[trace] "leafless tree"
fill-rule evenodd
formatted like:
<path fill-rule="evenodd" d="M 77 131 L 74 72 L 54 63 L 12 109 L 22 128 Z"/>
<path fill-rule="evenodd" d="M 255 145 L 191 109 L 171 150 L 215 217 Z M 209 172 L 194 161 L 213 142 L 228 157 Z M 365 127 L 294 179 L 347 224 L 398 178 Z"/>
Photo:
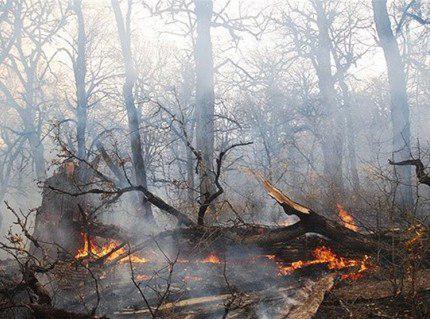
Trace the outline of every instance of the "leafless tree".
<path fill-rule="evenodd" d="M 404 63 L 400 54 L 399 47 L 393 32 L 390 19 L 387 10 L 387 0 L 373 0 L 372 3 L 375 21 L 379 42 L 383 49 L 385 58 L 387 65 L 387 70 L 390 87 L 391 105 L 391 118 L 393 134 L 393 155 L 394 161 L 402 161 L 409 158 L 411 150 L 411 142 L 410 113 L 406 88 L 406 78 L 405 74 Z M 412 205 L 411 172 L 410 167 L 406 166 L 402 166 L 397 170 L 400 178 L 399 193 L 399 202 L 405 209 L 409 209 Z"/>
<path fill-rule="evenodd" d="M 123 88 L 124 102 L 127 113 L 129 129 L 129 135 L 132 155 L 135 178 L 137 184 L 147 189 L 147 174 L 143 157 L 142 140 L 140 132 L 140 121 L 134 100 L 133 88 L 136 80 L 136 74 L 133 63 L 131 47 L 131 31 L 130 26 L 132 7 L 132 0 L 127 0 L 127 9 L 125 17 L 121 9 L 119 1 L 111 0 L 112 6 L 115 16 L 123 59 L 125 75 L 125 82 Z M 153 217 L 150 204 L 142 195 L 141 200 L 144 220 L 153 224 Z"/>

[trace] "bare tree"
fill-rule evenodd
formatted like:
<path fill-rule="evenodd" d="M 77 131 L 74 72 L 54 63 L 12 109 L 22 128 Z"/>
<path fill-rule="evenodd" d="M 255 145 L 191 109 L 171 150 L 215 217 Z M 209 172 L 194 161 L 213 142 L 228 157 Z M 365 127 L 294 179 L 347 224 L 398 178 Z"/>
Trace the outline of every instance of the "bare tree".
<path fill-rule="evenodd" d="M 127 12 L 125 20 L 118 0 L 111 0 L 112 6 L 115 16 L 123 59 L 125 75 L 125 82 L 123 86 L 124 103 L 127 113 L 129 130 L 129 134 L 132 156 L 135 177 L 137 185 L 147 188 L 147 174 L 143 156 L 142 141 L 140 130 L 140 122 L 139 115 L 134 102 L 133 88 L 136 80 L 136 72 L 134 68 L 131 49 L 131 34 L 130 25 L 132 4 L 132 0 L 127 0 Z M 140 195 L 141 202 L 143 209 L 143 218 L 150 223 L 153 222 L 153 216 L 151 206 L 144 196 Z"/>
<path fill-rule="evenodd" d="M 3 64 L 6 69 L 7 78 L 3 78 L 0 82 L 0 90 L 8 106 L 12 108 L 20 118 L 21 128 L 10 128 L 15 134 L 25 136 L 29 146 L 34 165 L 37 179 L 42 180 L 46 179 L 46 169 L 42 131 L 46 116 L 46 109 L 49 99 L 42 87 L 48 83 L 51 70 L 50 63 L 56 53 L 48 55 L 46 48 L 65 23 L 65 13 L 62 7 L 55 1 L 50 1 L 43 4 L 37 1 L 22 1 L 22 15 L 14 19 L 20 19 L 21 31 Z M 31 16 L 26 14 L 29 10 L 33 11 Z"/>
<path fill-rule="evenodd" d="M 391 103 L 391 119 L 393 135 L 392 139 L 393 145 L 393 161 L 398 162 L 409 159 L 411 150 L 410 145 L 411 134 L 410 123 L 410 112 L 408 102 L 406 87 L 406 79 L 404 65 L 400 52 L 398 44 L 393 33 L 389 16 L 387 10 L 387 0 L 372 0 L 373 11 L 379 42 L 383 49 L 387 67 L 388 78 L 390 87 Z M 399 192 L 399 202 L 403 209 L 409 209 L 412 205 L 411 170 L 409 166 L 400 166 L 397 170 L 400 179 Z"/>
<path fill-rule="evenodd" d="M 214 181 L 211 173 L 212 169 L 214 146 L 214 108 L 215 104 L 214 89 L 214 66 L 210 31 L 213 12 L 213 4 L 212 0 L 194 0 L 197 28 L 197 34 L 195 46 L 196 86 L 196 146 L 201 155 L 201 161 L 199 162 L 200 190 L 201 195 L 204 201 L 208 200 L 214 189 L 213 185 Z M 199 214 L 198 223 L 204 224 L 203 216 Z"/>
<path fill-rule="evenodd" d="M 86 62 L 86 55 L 87 37 L 86 35 L 84 17 L 82 11 L 82 0 L 74 0 L 73 4 L 73 8 L 76 15 L 78 27 L 77 46 L 77 55 L 73 65 L 76 86 L 77 108 L 76 107 L 77 130 L 76 134 L 77 138 L 77 154 L 79 158 L 86 159 L 86 130 L 87 122 L 88 96 L 86 86 L 86 75 L 87 71 Z"/>
<path fill-rule="evenodd" d="M 343 173 L 341 168 L 343 161 L 343 147 L 344 141 L 342 133 L 343 120 L 337 96 L 336 83 L 336 74 L 332 71 L 336 69 L 332 62 L 332 50 L 334 40 L 332 30 L 336 21 L 330 15 L 337 10 L 336 2 L 317 0 L 312 0 L 300 6 L 287 2 L 287 9 L 282 12 L 282 18 L 274 21 L 287 30 L 286 41 L 288 45 L 286 49 L 293 52 L 298 60 L 303 59 L 310 62 L 316 75 L 319 92 L 319 101 L 322 107 L 320 121 L 318 130 L 315 132 L 319 139 L 323 156 L 324 178 L 326 182 L 326 186 L 330 191 L 328 195 L 329 204 L 333 206 L 343 192 Z"/>

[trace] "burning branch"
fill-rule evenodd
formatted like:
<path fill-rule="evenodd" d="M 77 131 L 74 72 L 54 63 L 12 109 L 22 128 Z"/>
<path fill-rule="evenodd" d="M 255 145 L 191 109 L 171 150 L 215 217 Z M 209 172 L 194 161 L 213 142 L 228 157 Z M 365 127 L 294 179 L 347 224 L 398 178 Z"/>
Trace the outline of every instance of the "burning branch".
<path fill-rule="evenodd" d="M 355 223 L 354 218 L 350 215 L 348 213 L 343 207 L 343 206 L 338 203 L 336 205 L 339 215 L 339 216 L 343 223 L 345 227 L 352 230 L 356 232 L 358 231 L 358 228 L 356 224 Z"/>

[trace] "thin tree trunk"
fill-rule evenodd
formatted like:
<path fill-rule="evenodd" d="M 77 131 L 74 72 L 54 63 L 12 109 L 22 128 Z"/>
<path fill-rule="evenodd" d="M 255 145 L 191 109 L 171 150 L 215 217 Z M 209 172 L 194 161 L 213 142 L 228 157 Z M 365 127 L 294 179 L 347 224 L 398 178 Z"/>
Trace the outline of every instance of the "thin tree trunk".
<path fill-rule="evenodd" d="M 195 191 L 194 170 L 195 160 L 194 155 L 190 148 L 186 146 L 186 156 L 187 182 L 188 186 L 187 195 L 187 200 L 189 204 L 191 207 L 195 205 Z M 193 133 L 189 135 L 193 136 L 194 134 L 193 135 L 194 128 L 194 124 L 191 125 L 191 131 Z"/>
<path fill-rule="evenodd" d="M 44 154 L 44 146 L 42 142 L 40 130 L 37 126 L 36 114 L 33 108 L 35 101 L 34 95 L 36 91 L 34 89 L 34 76 L 33 69 L 30 69 L 28 76 L 28 81 L 25 85 L 26 95 L 27 99 L 26 100 L 27 108 L 20 110 L 20 115 L 23 121 L 26 131 L 30 132 L 27 137 L 30 147 L 33 158 L 36 175 L 37 179 L 43 182 L 46 178 L 46 168 Z"/>
<path fill-rule="evenodd" d="M 346 117 L 347 133 L 348 158 L 350 166 L 350 175 L 352 183 L 353 190 L 357 193 L 360 189 L 360 180 L 358 172 L 357 163 L 356 146 L 352 120 L 350 114 L 347 112 L 345 112 Z"/>
<path fill-rule="evenodd" d="M 125 69 L 125 82 L 123 86 L 123 92 L 125 105 L 127 113 L 128 123 L 133 165 L 134 166 L 135 178 L 137 185 L 147 188 L 147 180 L 146 169 L 144 161 L 140 130 L 140 121 L 137 109 L 134 103 L 133 89 L 136 79 L 136 73 L 133 64 L 131 50 L 129 20 L 130 17 L 127 17 L 127 24 L 124 23 L 123 15 L 118 0 L 113 0 L 111 1 L 115 16 L 120 40 Z M 141 193 L 140 198 L 143 210 L 143 214 L 145 221 L 152 223 L 154 222 L 151 205 Z"/>
<path fill-rule="evenodd" d="M 316 59 L 317 61 L 316 70 L 321 99 L 326 111 L 326 118 L 324 122 L 324 131 L 322 143 L 322 148 L 324 159 L 324 174 L 328 184 L 330 206 L 333 206 L 343 192 L 342 169 L 341 170 L 343 157 L 342 151 L 343 141 L 341 133 L 339 129 L 341 125 L 340 114 L 336 100 L 336 92 L 334 86 L 334 80 L 331 69 L 331 46 L 329 34 L 329 24 L 326 13 L 321 0 L 315 0 L 314 3 L 317 15 L 318 37 L 319 44 L 316 53 Z"/>
<path fill-rule="evenodd" d="M 349 113 L 348 109 L 351 105 L 351 98 L 348 87 L 344 80 L 342 78 L 339 82 L 340 87 L 342 91 L 343 99 L 344 103 L 343 108 L 343 114 L 345 119 L 346 125 L 348 158 L 350 175 L 353 189 L 356 192 L 358 192 L 360 188 L 360 183 L 358 171 L 357 167 L 356 148 L 354 132 L 354 127 L 350 112 Z"/>
<path fill-rule="evenodd" d="M 86 68 L 86 45 L 87 39 L 85 31 L 84 19 L 82 12 L 82 0 L 74 0 L 73 6 L 77 19 L 78 29 L 77 52 L 77 57 L 75 62 L 74 60 L 74 72 L 76 88 L 77 106 L 76 112 L 77 126 L 77 151 L 79 159 L 86 159 L 86 138 L 87 116 L 88 102 L 85 81 L 87 69 Z"/>
<path fill-rule="evenodd" d="M 44 181 L 46 178 L 46 170 L 44 154 L 44 147 L 40 138 L 40 134 L 36 132 L 30 134 L 29 139 L 30 146 L 32 151 L 37 179 L 40 181 Z"/>
<path fill-rule="evenodd" d="M 402 60 L 397 42 L 392 31 L 391 24 L 387 10 L 387 0 L 372 0 L 375 24 L 379 40 L 384 52 L 387 68 L 391 99 L 391 116 L 393 135 L 393 156 L 395 162 L 410 159 L 410 140 L 411 136 L 410 127 L 410 112 L 407 99 L 406 78 L 403 60 Z M 410 209 L 413 201 L 411 183 L 411 170 L 409 166 L 401 166 L 397 168 L 400 185 L 399 186 L 399 201 L 400 207 L 404 210 Z"/>
<path fill-rule="evenodd" d="M 194 0 L 195 12 L 197 19 L 197 35 L 195 47 L 196 81 L 196 145 L 201 154 L 201 160 L 199 164 L 200 190 L 203 203 L 214 191 L 214 186 L 212 168 L 214 144 L 214 67 L 212 47 L 210 30 L 213 11 L 213 4 L 212 0 Z M 198 216 L 198 221 L 200 225 L 204 224 L 204 216 Z"/>

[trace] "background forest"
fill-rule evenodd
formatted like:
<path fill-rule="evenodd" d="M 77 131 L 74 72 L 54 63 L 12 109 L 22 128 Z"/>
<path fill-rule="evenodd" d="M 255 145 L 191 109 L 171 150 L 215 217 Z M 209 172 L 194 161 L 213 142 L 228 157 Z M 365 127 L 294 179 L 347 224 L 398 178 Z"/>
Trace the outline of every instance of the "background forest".
<path fill-rule="evenodd" d="M 250 172 L 259 172 L 303 202 L 329 206 L 338 203 L 347 207 L 363 223 L 386 220 L 379 215 L 382 211 L 393 217 L 404 203 L 409 213 L 416 214 L 425 211 L 429 192 L 418 188 L 410 167 L 393 167 L 388 165 L 387 159 L 427 158 L 429 110 L 429 4 L 423 1 L 366 1 L 214 1 L 187 1 L 177 0 L 155 1 L 53 1 L 3 0 L 1 6 L 0 105 L 1 109 L 0 172 L 0 198 L 24 209 L 38 207 L 41 198 L 38 184 L 54 173 L 59 163 L 73 154 L 75 161 L 92 161 L 104 151 L 137 184 L 141 184 L 180 207 L 195 207 L 213 186 L 211 172 L 216 168 L 215 157 L 229 146 L 241 142 L 253 143 L 233 150 L 227 159 L 220 179 L 225 191 L 210 214 L 211 221 L 227 221 L 237 212 L 249 222 L 282 222 L 274 207 L 268 207 L 263 193 Z M 107 213 L 106 217 L 130 225 L 134 209 L 123 207 L 127 212 Z M 6 231 L 11 217 L 2 205 L 2 230 Z M 204 165 L 198 169 L 196 151 L 201 153 Z M 156 210 L 146 205 L 144 214 L 157 215 Z M 382 18 L 378 31 L 377 14 Z"/>
<path fill-rule="evenodd" d="M 375 312 L 386 318 L 426 318 L 430 312 L 430 238 L 428 228 L 430 205 L 430 175 L 426 172 L 430 159 L 430 2 L 422 0 L 21 0 L 0 0 L 0 253 L 0 318 L 96 318 L 105 314 L 112 318 L 372 318 Z"/>

